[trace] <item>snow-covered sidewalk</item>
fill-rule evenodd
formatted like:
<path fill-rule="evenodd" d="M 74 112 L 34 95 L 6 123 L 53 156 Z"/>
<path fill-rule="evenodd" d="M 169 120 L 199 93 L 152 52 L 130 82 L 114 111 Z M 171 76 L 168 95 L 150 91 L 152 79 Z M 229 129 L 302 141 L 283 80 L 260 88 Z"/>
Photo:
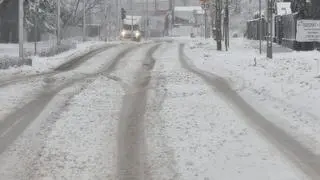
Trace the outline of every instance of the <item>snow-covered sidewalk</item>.
<path fill-rule="evenodd" d="M 261 56 L 258 52 L 257 48 L 257 41 L 251 41 L 240 38 L 236 39 L 231 39 L 229 52 L 224 51 L 220 52 L 216 51 L 216 45 L 212 40 L 206 41 L 197 39 L 189 41 L 188 45 L 185 50 L 186 53 L 198 68 L 214 73 L 229 80 L 230 84 L 250 103 L 262 114 L 275 124 L 286 131 L 315 153 L 320 154 L 320 112 L 317 110 L 320 105 L 320 79 L 316 78 L 317 74 L 317 61 L 320 60 L 318 51 L 304 52 L 296 52 L 276 47 L 277 51 L 272 60 L 265 58 L 265 53 Z"/>
<path fill-rule="evenodd" d="M 21 76 L 26 75 L 43 73 L 48 72 L 60 65 L 75 58 L 80 57 L 91 51 L 95 50 L 108 45 L 106 42 L 102 41 L 89 41 L 85 42 L 82 42 L 76 45 L 76 48 L 75 48 L 52 57 L 43 57 L 33 56 L 32 59 L 32 66 L 23 66 L 15 68 L 15 67 L 10 68 L 5 70 L 0 70 L 0 80 L 3 79 L 11 78 L 14 76 Z M 11 44 L 5 45 L 7 44 L 1 44 L 0 49 L 13 49 L 17 50 L 16 46 Z M 119 42 L 114 42 L 110 44 L 119 44 Z M 14 52 L 13 55 L 15 55 L 16 56 Z M 1 57 L 1 52 L 0 55 Z"/>
<path fill-rule="evenodd" d="M 241 180 L 306 180 L 307 178 L 298 170 L 289 163 L 281 155 L 277 150 L 245 123 L 245 120 L 238 116 L 220 96 L 216 92 L 199 77 L 188 71 L 182 68 L 178 59 L 178 45 L 173 45 L 163 46 L 155 55 L 157 62 L 152 76 L 153 78 L 151 86 L 153 89 L 149 90 L 149 98 L 146 119 L 147 124 L 146 131 L 146 140 L 149 153 L 147 158 L 148 162 L 146 171 L 148 179 L 158 179 L 165 180 L 169 179 L 186 180 L 207 180 L 211 179 L 228 180 L 238 179 Z"/>

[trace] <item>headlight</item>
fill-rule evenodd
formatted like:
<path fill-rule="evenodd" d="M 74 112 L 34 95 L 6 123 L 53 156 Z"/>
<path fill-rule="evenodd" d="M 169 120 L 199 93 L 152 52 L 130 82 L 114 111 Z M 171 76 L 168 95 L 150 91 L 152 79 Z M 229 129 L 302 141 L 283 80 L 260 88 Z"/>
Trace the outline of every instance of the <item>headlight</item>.
<path fill-rule="evenodd" d="M 135 32 L 136 39 L 137 38 L 141 36 L 139 35 L 141 35 L 139 31 Z"/>
<path fill-rule="evenodd" d="M 125 30 L 124 32 L 123 30 L 121 33 L 122 36 L 125 36 L 126 34 Z"/>

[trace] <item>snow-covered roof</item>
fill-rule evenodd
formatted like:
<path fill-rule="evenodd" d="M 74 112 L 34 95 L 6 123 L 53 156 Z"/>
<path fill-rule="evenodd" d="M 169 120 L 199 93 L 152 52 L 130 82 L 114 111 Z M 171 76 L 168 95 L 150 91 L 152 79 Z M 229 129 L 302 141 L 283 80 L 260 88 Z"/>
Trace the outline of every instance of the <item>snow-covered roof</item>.
<path fill-rule="evenodd" d="M 276 4 L 277 8 L 277 15 L 283 15 L 290 14 L 292 13 L 291 8 L 291 2 L 279 2 Z"/>
<path fill-rule="evenodd" d="M 196 11 L 198 15 L 199 14 L 204 14 L 204 10 L 200 7 L 202 6 L 176 6 L 174 10 L 176 11 L 174 12 L 192 12 Z"/>
<path fill-rule="evenodd" d="M 128 15 L 127 15 L 125 20 L 124 18 L 124 24 L 132 24 L 130 23 L 136 24 L 140 23 L 142 17 L 140 16 L 132 16 Z"/>

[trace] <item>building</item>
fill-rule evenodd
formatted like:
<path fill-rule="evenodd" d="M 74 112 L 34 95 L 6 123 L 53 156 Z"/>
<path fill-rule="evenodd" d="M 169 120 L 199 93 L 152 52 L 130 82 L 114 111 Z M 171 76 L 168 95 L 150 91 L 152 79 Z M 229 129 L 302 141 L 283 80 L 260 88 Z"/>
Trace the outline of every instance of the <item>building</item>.
<path fill-rule="evenodd" d="M 191 34 L 193 34 L 197 36 L 204 36 L 204 10 L 199 6 L 175 6 L 174 11 L 174 28 L 172 34 L 174 36 L 188 36 Z M 210 20 L 207 21 L 210 22 Z"/>
<path fill-rule="evenodd" d="M 1 4 L 0 5 L 0 43 L 16 43 L 19 41 L 18 32 L 18 0 L 3 0 Z"/>
<path fill-rule="evenodd" d="M 284 0 L 284 2 L 291 2 L 291 8 L 293 12 L 299 12 L 303 18 L 314 19 L 320 19 L 320 1 L 318 0 Z"/>

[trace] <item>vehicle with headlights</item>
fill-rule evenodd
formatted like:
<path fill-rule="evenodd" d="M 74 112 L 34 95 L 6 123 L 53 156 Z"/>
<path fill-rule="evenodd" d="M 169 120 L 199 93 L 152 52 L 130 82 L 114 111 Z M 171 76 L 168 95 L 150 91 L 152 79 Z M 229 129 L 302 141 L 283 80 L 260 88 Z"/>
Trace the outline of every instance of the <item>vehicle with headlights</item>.
<path fill-rule="evenodd" d="M 120 38 L 122 40 L 129 40 L 140 41 L 142 36 L 141 25 L 141 16 L 127 16 L 126 19 L 123 20 L 122 31 L 121 29 Z"/>

